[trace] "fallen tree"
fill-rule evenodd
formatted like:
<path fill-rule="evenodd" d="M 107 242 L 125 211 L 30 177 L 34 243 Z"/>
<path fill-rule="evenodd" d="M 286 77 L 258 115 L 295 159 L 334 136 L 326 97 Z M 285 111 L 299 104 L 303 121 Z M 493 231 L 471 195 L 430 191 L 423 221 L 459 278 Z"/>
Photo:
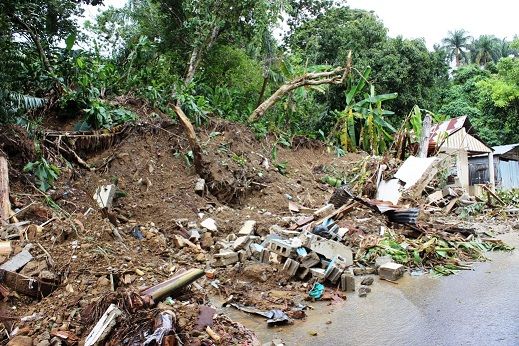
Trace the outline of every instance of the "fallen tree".
<path fill-rule="evenodd" d="M 258 106 L 251 114 L 248 119 L 249 122 L 254 122 L 263 115 L 270 108 L 283 97 L 295 89 L 306 86 L 312 86 L 326 84 L 342 84 L 351 71 L 351 52 L 350 50 L 345 66 L 336 68 L 331 71 L 312 73 L 306 73 L 281 86 L 267 99 Z"/>

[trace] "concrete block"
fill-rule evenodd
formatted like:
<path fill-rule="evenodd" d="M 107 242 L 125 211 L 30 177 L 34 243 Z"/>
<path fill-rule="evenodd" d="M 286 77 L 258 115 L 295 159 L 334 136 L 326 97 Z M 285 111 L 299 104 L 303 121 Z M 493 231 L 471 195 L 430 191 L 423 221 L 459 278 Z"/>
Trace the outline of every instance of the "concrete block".
<path fill-rule="evenodd" d="M 263 263 L 269 263 L 270 255 L 270 251 L 268 249 L 264 248 L 263 248 L 260 254 L 260 262 Z"/>
<path fill-rule="evenodd" d="M 238 235 L 246 236 L 255 234 L 254 233 L 256 224 L 256 221 L 252 220 L 246 220 L 238 233 Z"/>
<path fill-rule="evenodd" d="M 312 276 L 313 277 L 319 279 L 324 279 L 325 277 L 325 269 L 319 268 L 310 268 L 309 270 Z"/>
<path fill-rule="evenodd" d="M 326 269 L 325 274 L 325 278 L 335 284 L 340 278 L 347 266 L 346 264 L 346 260 L 340 256 L 335 256 L 330 262 Z"/>
<path fill-rule="evenodd" d="M 316 252 L 310 252 L 308 255 L 300 258 L 300 262 L 302 267 L 306 268 L 310 268 L 320 263 L 320 259 Z"/>
<path fill-rule="evenodd" d="M 237 252 L 232 251 L 228 250 L 225 250 L 216 255 L 215 253 L 214 258 L 216 259 L 215 266 L 225 266 L 239 262 L 239 256 Z"/>
<path fill-rule="evenodd" d="M 296 276 L 295 275 L 296 273 L 299 268 L 300 264 L 296 261 L 292 259 L 288 258 L 287 259 L 284 264 L 283 269 L 284 272 L 290 277 Z"/>
<path fill-rule="evenodd" d="M 274 239 L 270 241 L 269 246 L 269 250 L 284 257 L 294 257 L 295 255 L 295 249 L 291 244 L 290 242 L 285 240 L 279 239 Z"/>
<path fill-rule="evenodd" d="M 304 268 L 300 266 L 300 274 L 299 272 L 298 276 L 301 280 L 305 280 L 308 275 L 310 271 L 309 268 Z"/>
<path fill-rule="evenodd" d="M 340 280 L 340 284 L 341 290 L 348 292 L 352 292 L 355 291 L 355 280 L 354 276 L 348 273 L 346 273 L 341 275 Z"/>
<path fill-rule="evenodd" d="M 378 269 L 378 273 L 380 277 L 381 278 L 386 280 L 395 281 L 402 277 L 404 272 L 405 272 L 405 268 L 403 265 L 392 262 L 381 265 Z"/>

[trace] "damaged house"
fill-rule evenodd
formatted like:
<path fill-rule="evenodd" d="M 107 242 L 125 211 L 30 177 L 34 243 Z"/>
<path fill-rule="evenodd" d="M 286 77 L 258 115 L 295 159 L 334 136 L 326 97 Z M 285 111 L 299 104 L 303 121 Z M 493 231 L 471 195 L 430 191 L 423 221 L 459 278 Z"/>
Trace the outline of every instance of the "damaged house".
<path fill-rule="evenodd" d="M 493 171 L 495 179 L 495 184 L 496 188 L 506 190 L 517 188 L 519 188 L 519 143 L 514 144 L 498 146 L 493 147 L 494 152 L 493 155 Z M 491 181 L 489 167 L 489 162 L 486 156 L 477 155 L 479 156 L 469 157 L 469 176 L 471 185 L 482 184 L 487 184 Z"/>
<path fill-rule="evenodd" d="M 455 163 L 448 173 L 448 178 L 449 184 L 460 186 L 473 195 L 477 194 L 477 189 L 470 177 L 469 161 L 474 157 L 487 162 L 487 165 L 494 161 L 493 149 L 478 137 L 476 130 L 471 124 L 467 116 L 456 117 L 443 122 L 432 127 L 429 141 L 429 155 L 435 154 L 439 156 L 447 155 L 455 158 Z M 488 171 L 488 180 L 493 191 L 495 189 L 494 180 L 494 170 Z"/>

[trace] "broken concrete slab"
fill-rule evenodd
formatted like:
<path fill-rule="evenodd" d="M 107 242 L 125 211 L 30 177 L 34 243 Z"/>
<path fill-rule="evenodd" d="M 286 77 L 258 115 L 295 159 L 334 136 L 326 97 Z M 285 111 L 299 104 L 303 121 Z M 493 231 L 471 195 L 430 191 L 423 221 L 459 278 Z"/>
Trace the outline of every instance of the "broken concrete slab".
<path fill-rule="evenodd" d="M 436 157 L 422 158 L 417 157 L 413 156 L 409 156 L 395 174 L 394 177 L 399 179 L 405 183 L 404 189 L 407 190 L 414 186 L 427 171 L 431 168 L 433 164 L 437 159 Z"/>
<path fill-rule="evenodd" d="M 238 233 L 238 235 L 242 235 L 245 236 L 249 235 L 253 235 L 255 230 L 256 225 L 256 221 L 252 220 L 246 220 L 243 225 L 240 229 Z"/>
<path fill-rule="evenodd" d="M 400 192 L 401 187 L 400 180 L 395 178 L 396 179 L 391 179 L 387 181 L 381 180 L 377 188 L 376 200 L 378 200 L 390 202 L 395 205 L 397 205 L 401 197 L 401 190 Z"/>
<path fill-rule="evenodd" d="M 237 251 L 245 248 L 249 240 L 249 236 L 239 236 L 241 237 L 237 237 L 232 246 L 234 251 Z"/>
<path fill-rule="evenodd" d="M 109 184 L 111 185 L 104 185 L 97 188 L 93 196 L 94 199 L 97 203 L 100 208 L 105 208 L 109 209 L 111 208 L 113 199 L 115 195 L 116 190 L 116 186 L 113 184 Z"/>
<path fill-rule="evenodd" d="M 24 266 L 33 259 L 33 257 L 29 251 L 32 247 L 32 244 L 27 244 L 22 251 L 14 256 L 9 260 L 1 265 L 0 268 L 1 269 L 6 271 L 15 272 L 17 271 Z"/>
<path fill-rule="evenodd" d="M 395 281 L 402 277 L 405 271 L 405 267 L 403 265 L 392 262 L 391 262 L 381 265 L 378 269 L 378 273 L 381 279 L 389 280 L 391 281 Z"/>
<path fill-rule="evenodd" d="M 311 250 L 316 252 L 317 254 L 321 255 L 330 260 L 336 256 L 340 256 L 344 259 L 347 266 L 353 265 L 353 257 L 352 252 L 350 247 L 348 247 L 341 243 L 336 241 L 327 239 L 311 233 L 306 231 L 302 233 L 301 238 L 303 245 Z"/>
<path fill-rule="evenodd" d="M 211 218 L 206 218 L 208 219 L 203 220 L 200 224 L 201 227 L 205 228 L 210 231 L 215 232 L 217 231 L 217 226 L 215 220 Z"/>
<path fill-rule="evenodd" d="M 378 269 L 381 265 L 392 262 L 393 261 L 391 256 L 387 255 L 383 256 L 381 256 L 375 259 L 375 268 Z"/>
<path fill-rule="evenodd" d="M 216 266 L 225 266 L 239 262 L 239 257 L 238 253 L 233 251 L 228 250 L 224 250 L 219 253 L 220 254 L 215 254 L 214 257 L 217 261 L 213 264 Z"/>

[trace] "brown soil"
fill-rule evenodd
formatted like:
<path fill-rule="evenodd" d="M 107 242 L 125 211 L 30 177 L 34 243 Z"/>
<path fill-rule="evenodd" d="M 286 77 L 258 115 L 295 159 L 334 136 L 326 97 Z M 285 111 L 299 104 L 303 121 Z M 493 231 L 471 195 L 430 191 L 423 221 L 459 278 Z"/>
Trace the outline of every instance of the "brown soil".
<path fill-rule="evenodd" d="M 275 163 L 286 163 L 286 174 L 281 174 L 270 159 L 274 141 L 271 137 L 258 142 L 249 128 L 224 121 L 215 121 L 199 130 L 198 134 L 203 150 L 220 193 L 200 196 L 194 192 L 194 185 L 198 177 L 186 159 L 189 149 L 180 127 L 174 124 L 164 125 L 148 122 L 107 150 L 99 149 L 85 160 L 96 169 L 92 171 L 76 168 L 64 168 L 59 181 L 49 193 L 62 211 L 50 208 L 41 194 L 28 184 L 34 177 L 20 172 L 19 159 L 13 151 L 5 150 L 11 163 L 11 193 L 14 209 L 35 203 L 18 215 L 18 219 L 40 224 L 55 216 L 54 220 L 40 231 L 29 232 L 16 242 L 15 254 L 28 242 L 41 244 L 31 251 L 35 259 L 25 274 L 38 275 L 43 268 L 51 271 L 62 283 L 49 297 L 35 300 L 13 293 L 1 304 L 12 317 L 34 316 L 30 321 L 12 324 L 12 320 L 5 320 L 5 327 L 16 326 L 37 341 L 49 340 L 54 329 L 68 331 L 81 338 L 85 338 L 95 321 L 87 316 L 93 305 L 103 314 L 102 303 L 114 288 L 120 296 L 163 281 L 182 268 L 206 268 L 215 249 L 201 250 L 174 248 L 172 238 L 190 221 L 200 222 L 204 218 L 213 217 L 218 225 L 218 231 L 212 235 L 215 241 L 239 230 L 244 220 L 253 219 L 258 222 L 257 233 L 266 234 L 270 225 L 287 223 L 289 199 L 307 208 L 319 208 L 330 196 L 333 189 L 320 181 L 327 174 L 343 175 L 363 159 L 363 155 L 351 154 L 345 158 L 337 158 L 322 145 L 298 138 L 294 142 L 294 148 L 279 148 Z M 209 343 L 213 342 L 205 332 L 191 333 L 199 306 L 207 303 L 207 293 L 220 294 L 225 299 L 234 294 L 234 300 L 268 309 L 296 304 L 308 289 L 307 285 L 290 283 L 273 268 L 254 273 L 254 263 L 244 267 L 216 269 L 215 277 L 221 281 L 217 289 L 205 277 L 197 281 L 203 291 L 193 289 L 175 300 L 174 310 L 181 322 L 183 341 Z M 119 193 L 109 214 L 100 213 L 92 197 L 98 185 L 116 183 Z M 214 330 L 232 343 L 254 342 L 243 327 L 221 317 Z M 127 322 L 146 315 L 153 320 L 153 310 L 128 316 Z M 145 239 L 136 240 L 130 233 L 139 224 Z M 123 242 L 114 239 L 112 223 L 116 223 Z M 259 288 L 266 292 L 267 299 L 258 299 L 256 293 Z M 293 292 L 281 298 L 279 291 Z M 261 164 L 268 158 L 268 166 Z M 26 152 L 24 160 L 31 156 Z"/>

